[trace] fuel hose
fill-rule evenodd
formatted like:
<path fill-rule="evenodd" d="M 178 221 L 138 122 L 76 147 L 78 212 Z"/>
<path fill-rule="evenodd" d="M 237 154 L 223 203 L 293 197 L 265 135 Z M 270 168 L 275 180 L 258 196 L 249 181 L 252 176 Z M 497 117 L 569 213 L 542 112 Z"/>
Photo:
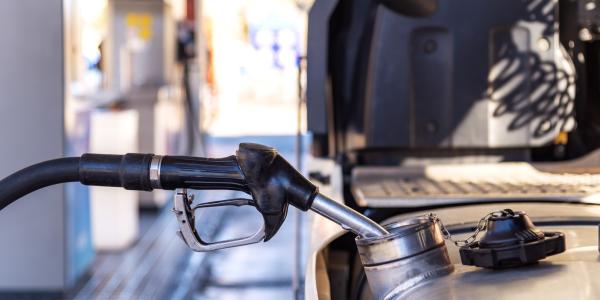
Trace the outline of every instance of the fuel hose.
<path fill-rule="evenodd" d="M 0 181 L 0 210 L 3 209 L 19 198 L 39 189 L 52 185 L 62 183 L 79 181 L 79 166 L 80 158 L 76 157 L 69 157 L 45 161 L 25 168 L 11 175 Z"/>
<path fill-rule="evenodd" d="M 214 189 L 248 191 L 245 179 L 234 156 L 217 159 L 181 156 L 158 156 L 151 154 L 143 154 L 132 153 L 123 155 L 85 154 L 80 157 L 69 157 L 50 160 L 27 167 L 8 176 L 0 181 L 0 210 L 22 197 L 41 188 L 57 184 L 71 182 L 79 182 L 85 185 L 95 186 L 118 187 L 130 190 L 149 191 L 156 189 L 163 189 L 172 190 L 178 188 L 187 188 L 199 190 Z M 155 176 L 151 176 L 152 164 L 155 159 L 160 158 L 160 172 Z"/>

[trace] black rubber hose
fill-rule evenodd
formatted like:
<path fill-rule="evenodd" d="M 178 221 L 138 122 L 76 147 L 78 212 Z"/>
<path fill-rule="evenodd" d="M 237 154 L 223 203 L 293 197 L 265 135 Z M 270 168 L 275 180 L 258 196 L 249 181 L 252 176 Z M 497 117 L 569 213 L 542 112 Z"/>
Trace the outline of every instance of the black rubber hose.
<path fill-rule="evenodd" d="M 80 157 L 70 157 L 51 160 L 36 164 L 23 169 L 5 178 L 0 181 L 0 211 L 4 208 L 21 197 L 27 194 L 37 190 L 51 185 L 68 182 L 79 182 L 79 167 Z"/>
<path fill-rule="evenodd" d="M 62 158 L 43 162 L 23 169 L 5 178 L 0 181 L 0 210 L 9 205 L 16 200 L 34 191 L 51 185 L 69 182 L 78 182 L 90 186 L 121 187 L 129 190 L 148 191 L 153 190 L 150 174 L 151 164 L 154 154 L 146 154 L 130 153 L 123 155 L 91 154 L 87 153 L 80 157 Z M 239 167 L 235 156 L 216 159 L 189 157 L 164 156 L 161 163 L 160 180 L 162 186 L 154 187 L 170 190 L 181 188 L 190 188 L 200 190 L 212 189 L 221 190 L 236 190 L 250 193 L 243 174 Z"/>

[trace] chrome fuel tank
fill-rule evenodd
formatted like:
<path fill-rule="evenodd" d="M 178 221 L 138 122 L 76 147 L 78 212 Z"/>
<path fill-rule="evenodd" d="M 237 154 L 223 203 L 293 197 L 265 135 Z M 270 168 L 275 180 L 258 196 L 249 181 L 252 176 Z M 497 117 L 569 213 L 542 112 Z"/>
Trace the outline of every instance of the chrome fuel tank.
<path fill-rule="evenodd" d="M 564 233 L 566 242 L 566 251 L 547 258 L 535 264 L 510 269 L 494 270 L 461 265 L 459 248 L 446 240 L 445 247 L 454 270 L 448 274 L 427 278 L 395 295 L 384 295 L 379 298 L 372 295 L 368 277 L 357 253 L 355 262 L 344 265 L 339 263 L 343 257 L 352 257 L 352 251 L 356 250 L 349 247 L 342 251 L 339 247 L 330 247 L 349 237 L 343 235 L 341 231 L 333 232 L 326 237 L 320 236 L 322 243 L 316 250 L 308 263 L 306 282 L 306 299 L 378 299 L 392 296 L 387 299 L 537 299 L 600 299 L 600 257 L 598 247 L 598 224 L 600 224 L 600 206 L 585 204 L 545 203 L 514 203 L 472 205 L 423 211 L 398 215 L 387 220 L 383 223 L 391 224 L 421 216 L 425 213 L 434 213 L 441 219 L 456 239 L 463 239 L 470 235 L 476 222 L 487 213 L 501 209 L 510 208 L 526 211 L 538 228 L 544 231 L 559 231 Z"/>
<path fill-rule="evenodd" d="M 454 264 L 454 271 L 448 275 L 444 276 L 433 277 L 397 295 L 387 295 L 385 299 L 519 299 L 600 299 L 600 258 L 598 248 L 598 227 L 594 225 L 582 225 L 565 226 L 539 226 L 543 231 L 561 231 L 566 235 L 567 247 L 566 252 L 550 257 L 536 264 L 520 267 L 496 270 L 461 265 L 458 252 L 458 248 L 451 243 L 446 243 L 450 257 Z M 459 239 L 467 234 L 458 235 Z"/>
<path fill-rule="evenodd" d="M 600 274 L 600 264 L 595 256 L 593 261 L 581 261 L 545 262 L 530 266 L 506 270 L 491 270 L 459 265 L 455 265 L 455 272 L 445 277 L 433 279 L 394 299 L 512 299 L 542 299 L 546 300 L 555 299 L 600 299 L 600 285 L 598 281 Z M 588 249 L 575 249 L 583 253 L 588 251 L 597 252 L 595 246 Z"/>

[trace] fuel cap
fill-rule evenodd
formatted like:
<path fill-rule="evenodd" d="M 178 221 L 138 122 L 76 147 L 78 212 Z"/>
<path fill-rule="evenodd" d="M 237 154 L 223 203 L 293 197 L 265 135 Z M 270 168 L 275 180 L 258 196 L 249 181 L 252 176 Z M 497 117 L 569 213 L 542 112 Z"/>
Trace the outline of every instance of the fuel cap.
<path fill-rule="evenodd" d="M 504 209 L 500 214 L 494 215 L 488 219 L 486 234 L 478 241 L 459 248 L 462 264 L 488 268 L 506 268 L 519 266 L 527 264 L 535 263 L 548 256 L 554 255 L 565 251 L 565 238 L 563 233 L 559 232 L 544 232 L 536 228 L 527 214 L 520 211 L 514 211 L 510 209 Z"/>

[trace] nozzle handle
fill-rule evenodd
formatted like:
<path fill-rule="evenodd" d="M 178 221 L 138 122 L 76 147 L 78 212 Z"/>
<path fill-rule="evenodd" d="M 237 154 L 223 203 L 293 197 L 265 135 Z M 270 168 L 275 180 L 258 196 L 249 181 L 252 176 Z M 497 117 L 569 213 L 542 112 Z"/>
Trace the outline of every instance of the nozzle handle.
<path fill-rule="evenodd" d="M 144 154 L 130 153 L 124 155 L 86 154 L 82 155 L 79 165 L 79 174 L 80 182 L 86 185 L 121 187 L 127 189 L 149 191 L 155 189 L 162 189 L 173 190 L 179 188 L 186 188 L 198 190 L 236 190 L 249 193 L 245 178 L 234 155 L 222 158 L 210 158 L 179 156 L 159 156 L 151 154 Z"/>
<path fill-rule="evenodd" d="M 163 156 L 159 166 L 158 166 L 160 182 L 160 188 L 169 190 L 173 190 L 179 188 L 185 188 L 197 190 L 235 190 L 250 193 L 245 177 L 238 164 L 236 157 L 232 155 L 224 158 L 210 158 L 179 156 Z"/>

